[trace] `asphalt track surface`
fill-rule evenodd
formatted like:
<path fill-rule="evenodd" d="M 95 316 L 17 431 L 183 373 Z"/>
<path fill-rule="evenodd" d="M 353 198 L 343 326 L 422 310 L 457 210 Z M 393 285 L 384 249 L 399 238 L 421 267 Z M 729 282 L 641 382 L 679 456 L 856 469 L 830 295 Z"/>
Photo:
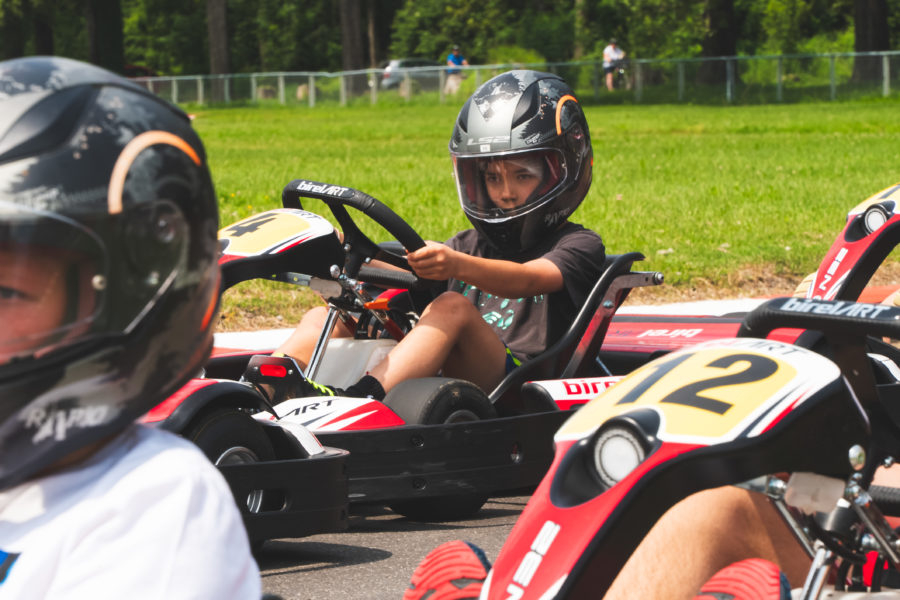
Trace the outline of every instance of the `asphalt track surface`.
<path fill-rule="evenodd" d="M 464 521 L 437 523 L 413 522 L 382 507 L 366 507 L 352 510 L 347 531 L 287 540 L 273 540 L 266 543 L 258 554 L 264 593 L 277 595 L 286 600 L 400 600 L 416 567 L 424 556 L 436 546 L 449 540 L 462 539 L 482 547 L 490 560 L 494 560 L 528 499 L 527 495 L 491 499 L 474 518 Z"/>

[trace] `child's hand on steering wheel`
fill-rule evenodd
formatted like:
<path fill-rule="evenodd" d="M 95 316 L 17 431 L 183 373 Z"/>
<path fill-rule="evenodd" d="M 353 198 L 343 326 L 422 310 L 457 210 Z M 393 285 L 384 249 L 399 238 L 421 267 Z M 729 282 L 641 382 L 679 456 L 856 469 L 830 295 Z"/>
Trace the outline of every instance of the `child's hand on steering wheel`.
<path fill-rule="evenodd" d="M 426 241 L 424 247 L 407 254 L 408 263 L 419 278 L 434 280 L 443 280 L 451 278 L 458 271 L 459 253 L 444 244 L 432 241 Z"/>

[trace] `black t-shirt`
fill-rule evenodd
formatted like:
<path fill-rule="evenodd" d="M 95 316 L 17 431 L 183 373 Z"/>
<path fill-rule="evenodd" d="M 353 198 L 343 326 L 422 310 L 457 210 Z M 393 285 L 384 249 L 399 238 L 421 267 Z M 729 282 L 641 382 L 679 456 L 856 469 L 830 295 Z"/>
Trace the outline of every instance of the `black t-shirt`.
<path fill-rule="evenodd" d="M 500 254 L 475 229 L 463 230 L 445 243 L 453 249 L 473 256 L 491 259 L 511 260 L 520 264 L 542 257 L 554 263 L 563 274 L 564 288 L 548 295 L 514 299 L 502 298 L 482 291 L 464 282 L 451 279 L 447 289 L 464 294 L 477 307 L 487 322 L 518 359 L 527 359 L 536 356 L 561 337 L 574 319 L 600 275 L 605 258 L 605 248 L 599 235 L 579 225 L 567 222 L 563 227 L 552 233 L 538 245 L 517 257 L 511 258 Z"/>

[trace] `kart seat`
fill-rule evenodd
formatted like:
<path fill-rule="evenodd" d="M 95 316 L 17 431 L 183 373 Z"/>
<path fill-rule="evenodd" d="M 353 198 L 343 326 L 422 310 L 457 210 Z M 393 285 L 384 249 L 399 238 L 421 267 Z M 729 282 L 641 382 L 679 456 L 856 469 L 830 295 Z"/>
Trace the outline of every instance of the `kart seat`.
<path fill-rule="evenodd" d="M 645 259 L 643 255 L 637 251 L 624 254 L 607 256 L 600 276 L 571 325 L 562 337 L 542 353 L 511 371 L 488 396 L 501 415 L 507 415 L 558 409 L 554 403 L 532 400 L 531 405 L 524 404 L 519 390 L 529 380 L 553 378 L 570 378 L 610 374 L 598 360 L 598 353 L 613 316 L 632 288 L 660 284 L 663 279 L 662 274 L 657 272 L 631 272 L 633 262 Z"/>

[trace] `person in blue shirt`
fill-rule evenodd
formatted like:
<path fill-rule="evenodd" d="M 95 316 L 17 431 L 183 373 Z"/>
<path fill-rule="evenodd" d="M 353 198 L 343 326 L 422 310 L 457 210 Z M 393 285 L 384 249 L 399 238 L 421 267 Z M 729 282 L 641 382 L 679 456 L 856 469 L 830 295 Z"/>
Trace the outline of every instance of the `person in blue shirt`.
<path fill-rule="evenodd" d="M 447 79 L 445 85 L 445 93 L 450 94 L 456 94 L 460 87 L 462 78 L 460 66 L 468 66 L 468 62 L 462 54 L 458 45 L 454 45 L 451 52 L 447 57 Z"/>

